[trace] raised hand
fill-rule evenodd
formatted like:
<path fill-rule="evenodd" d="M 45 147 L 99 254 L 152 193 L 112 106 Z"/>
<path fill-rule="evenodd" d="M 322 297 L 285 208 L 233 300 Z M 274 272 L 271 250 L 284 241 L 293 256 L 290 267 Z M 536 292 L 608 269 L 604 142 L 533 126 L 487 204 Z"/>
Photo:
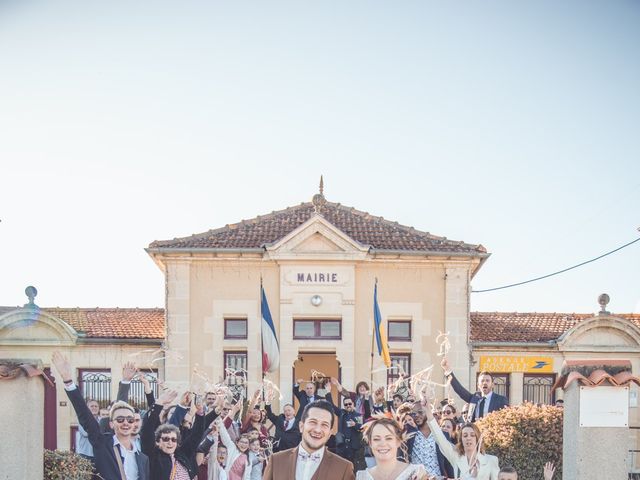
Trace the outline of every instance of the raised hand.
<path fill-rule="evenodd" d="M 185 391 L 181 397 L 180 401 L 180 405 L 186 408 L 190 407 L 192 403 L 192 395 L 189 391 Z"/>
<path fill-rule="evenodd" d="M 134 363 L 132 362 L 126 362 L 123 366 L 123 367 L 122 371 L 123 381 L 130 382 L 138 371 Z"/>
<path fill-rule="evenodd" d="M 160 395 L 156 401 L 156 403 L 163 406 L 171 403 L 176 399 L 178 395 L 177 391 L 173 390 L 164 390 Z"/>
<path fill-rule="evenodd" d="M 553 463 L 554 462 L 547 462 L 544 467 L 543 474 L 544 480 L 552 480 L 553 476 L 555 472 L 555 467 Z"/>
<path fill-rule="evenodd" d="M 67 358 L 59 351 L 53 352 L 51 360 L 56 370 L 62 379 L 64 383 L 69 383 L 72 379 L 72 368 Z"/>
<path fill-rule="evenodd" d="M 148 394 L 152 392 L 152 389 L 149 381 L 145 374 L 141 372 L 137 375 L 138 380 L 143 384 L 144 388 L 145 394 Z"/>
<path fill-rule="evenodd" d="M 442 360 L 441 361 L 441 366 L 445 373 L 446 372 L 450 372 L 451 370 L 451 368 L 448 360 L 446 356 L 443 356 Z"/>

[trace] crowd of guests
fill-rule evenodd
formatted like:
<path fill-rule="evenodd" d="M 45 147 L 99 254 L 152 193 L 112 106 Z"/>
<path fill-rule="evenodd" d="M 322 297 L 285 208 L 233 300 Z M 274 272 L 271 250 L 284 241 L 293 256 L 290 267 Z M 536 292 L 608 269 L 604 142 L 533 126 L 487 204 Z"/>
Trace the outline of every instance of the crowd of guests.
<path fill-rule="evenodd" d="M 517 470 L 500 463 L 497 457 L 485 453 L 480 431 L 474 421 L 509 405 L 507 399 L 493 391 L 493 378 L 485 373 L 478 376 L 478 392 L 470 393 L 457 380 L 445 358 L 441 364 L 453 390 L 466 404 L 460 413 L 448 399 L 436 404 L 424 390 L 418 394 L 409 388 L 377 389 L 372 392 L 367 382 L 359 382 L 351 392 L 332 377 L 318 382 L 296 380 L 292 392 L 299 405 L 285 404 L 281 413 L 275 412 L 264 389 L 257 390 L 248 402 L 233 398 L 228 389 L 220 388 L 201 397 L 188 392 L 179 397 L 176 391 L 165 389 L 155 398 L 148 380 L 130 362 L 124 365 L 117 399 L 104 418 L 95 400 L 85 401 L 73 381 L 71 364 L 57 351 L 51 358 L 78 418 L 77 452 L 92 461 L 99 478 L 106 480 L 322 480 L 421 480 L 444 479 L 517 480 Z M 130 382 L 138 377 L 145 387 L 147 409 L 142 413 L 128 404 Z M 541 473 L 545 480 L 552 480 L 555 467 L 549 462 Z M 336 405 L 333 394 L 340 400 Z"/>

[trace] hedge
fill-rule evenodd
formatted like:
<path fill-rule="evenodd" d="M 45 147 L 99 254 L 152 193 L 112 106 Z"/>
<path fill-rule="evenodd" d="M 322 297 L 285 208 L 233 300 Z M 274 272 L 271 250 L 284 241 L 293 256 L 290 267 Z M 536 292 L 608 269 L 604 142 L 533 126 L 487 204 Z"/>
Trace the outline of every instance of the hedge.
<path fill-rule="evenodd" d="M 93 468 L 90 461 L 72 452 L 56 450 L 44 450 L 44 480 L 92 480 Z"/>
<path fill-rule="evenodd" d="M 487 452 L 497 456 L 500 462 L 500 466 L 513 466 L 517 470 L 519 480 L 538 480 L 542 479 L 544 463 L 551 461 L 556 465 L 555 479 L 562 479 L 563 417 L 563 408 L 545 405 L 541 407 L 531 403 L 526 403 L 522 405 L 506 408 L 492 413 L 478 421 L 478 425 L 483 433 L 484 443 Z"/>

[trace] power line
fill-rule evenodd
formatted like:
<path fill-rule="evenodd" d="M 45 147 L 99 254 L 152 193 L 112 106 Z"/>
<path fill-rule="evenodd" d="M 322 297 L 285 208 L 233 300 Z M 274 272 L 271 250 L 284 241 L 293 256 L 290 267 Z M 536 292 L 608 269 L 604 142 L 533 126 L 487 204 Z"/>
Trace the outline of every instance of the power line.
<path fill-rule="evenodd" d="M 528 280 L 503 286 L 488 289 L 478 290 L 472 290 L 472 293 L 481 293 L 499 290 L 514 287 L 533 282 L 554 276 L 585 265 L 596 261 L 607 256 L 625 248 L 639 241 L 639 238 L 592 259 L 583 262 L 578 264 L 555 272 Z"/>

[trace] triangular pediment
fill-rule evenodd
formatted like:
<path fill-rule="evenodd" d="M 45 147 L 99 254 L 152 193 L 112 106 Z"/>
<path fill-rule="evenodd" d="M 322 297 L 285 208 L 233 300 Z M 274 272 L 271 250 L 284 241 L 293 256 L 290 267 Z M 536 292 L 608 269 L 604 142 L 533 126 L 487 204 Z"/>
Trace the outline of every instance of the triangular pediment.
<path fill-rule="evenodd" d="M 267 255 L 273 259 L 299 259 L 303 258 L 324 259 L 351 259 L 364 258 L 367 254 L 370 247 L 362 244 L 347 235 L 319 214 L 314 214 L 310 219 L 276 242 L 266 246 Z"/>
<path fill-rule="evenodd" d="M 600 315 L 584 320 L 563 334 L 558 341 L 558 348 L 562 351 L 640 351 L 640 329 L 632 322 L 623 318 L 607 315 Z"/>
<path fill-rule="evenodd" d="M 71 326 L 62 320 L 47 313 L 37 308 L 26 307 L 17 309 L 0 316 L 0 345 L 14 345 L 18 344 L 39 345 L 74 345 L 79 335 Z"/>

